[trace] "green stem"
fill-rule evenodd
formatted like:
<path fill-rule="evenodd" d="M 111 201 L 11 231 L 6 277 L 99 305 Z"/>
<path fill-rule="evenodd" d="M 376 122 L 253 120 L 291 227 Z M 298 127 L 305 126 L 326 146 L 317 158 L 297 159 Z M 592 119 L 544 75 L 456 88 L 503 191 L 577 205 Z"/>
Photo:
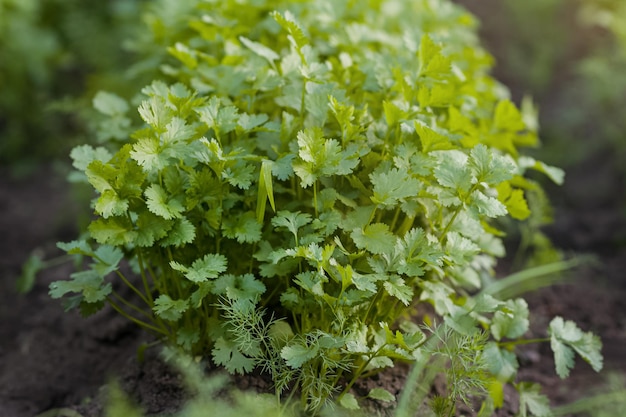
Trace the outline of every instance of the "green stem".
<path fill-rule="evenodd" d="M 500 342 L 499 341 L 498 346 L 503 348 L 507 348 L 525 345 L 529 344 L 542 343 L 549 342 L 551 338 L 536 338 L 534 339 L 526 339 L 504 342 Z"/>
<path fill-rule="evenodd" d="M 133 285 L 118 269 L 116 273 L 118 276 L 125 284 L 127 286 L 135 293 L 136 293 L 151 309 L 153 305 L 144 295 L 144 294 Z"/>
<path fill-rule="evenodd" d="M 113 290 L 112 293 L 115 297 L 117 299 L 123 304 L 129 308 L 135 311 L 145 317 L 151 320 L 153 320 L 153 316 L 149 313 L 135 305 L 123 298 L 120 294 Z"/>
<path fill-rule="evenodd" d="M 145 291 L 149 301 L 149 306 L 152 307 L 153 305 L 153 300 L 151 292 L 145 271 L 146 271 L 144 264 L 142 252 L 141 250 L 138 250 L 137 253 L 140 270 L 142 280 L 144 288 Z"/>
<path fill-rule="evenodd" d="M 122 309 L 109 297 L 106 299 L 113 309 L 124 317 L 140 326 L 144 328 L 152 331 L 158 334 L 160 334 L 169 338 L 169 333 L 164 329 L 159 328 L 155 326 L 138 319 L 128 314 Z"/>

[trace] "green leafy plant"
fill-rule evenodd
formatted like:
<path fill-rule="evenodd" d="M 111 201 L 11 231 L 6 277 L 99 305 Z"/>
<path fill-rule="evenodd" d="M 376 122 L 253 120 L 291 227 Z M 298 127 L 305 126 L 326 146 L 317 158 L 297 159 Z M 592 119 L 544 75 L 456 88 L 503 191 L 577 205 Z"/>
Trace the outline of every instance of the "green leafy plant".
<path fill-rule="evenodd" d="M 400 362 L 440 356 L 448 359 L 449 397 L 434 407 L 442 415 L 453 415 L 457 401 L 466 401 L 467 388 L 486 396 L 494 407 L 502 406 L 502 385 L 513 380 L 518 366 L 514 349 L 528 329 L 528 307 L 523 299 L 501 299 L 480 290 L 504 250 L 495 220 L 507 216 L 521 220 L 530 215 L 524 193 L 539 186 L 524 176 L 528 170 L 538 170 L 560 184 L 563 172 L 520 153 L 520 148 L 539 144 L 531 113 L 520 111 L 506 96 L 506 90 L 489 76 L 491 59 L 477 44 L 474 18 L 447 1 L 372 1 L 357 5 L 349 1 L 284 2 L 257 0 L 242 6 L 239 1 L 196 2 L 188 24 L 194 31 L 167 50 L 181 63 L 165 68 L 170 82 L 156 81 L 143 89 L 138 112 L 144 122 L 122 141 L 116 119 L 131 107 L 116 94 L 99 94 L 95 107 L 112 117 L 110 141 L 106 146 L 81 145 L 72 151 L 73 164 L 98 194 L 92 203 L 95 215 L 84 238 L 58 246 L 89 261 L 85 269 L 50 285 L 50 294 L 89 315 L 107 304 L 157 336 L 195 355 L 208 356 L 232 373 L 245 373 L 259 367 L 273 376 L 277 396 L 288 390 L 301 393 L 302 408 L 317 412 L 334 398 L 347 409 L 359 407 L 351 388 L 356 381 Z M 550 328 L 559 376 L 567 376 L 576 351 L 596 369 L 601 368 L 600 340 L 558 317 Z M 414 316 L 420 304 L 433 306 L 435 314 L 419 317 L 426 324 L 442 321 L 448 330 L 443 347 L 429 347 L 442 333 L 416 324 Z M 392 401 L 393 395 L 377 388 L 369 397 Z M 129 287 L 135 298 L 123 297 L 120 286 Z"/>

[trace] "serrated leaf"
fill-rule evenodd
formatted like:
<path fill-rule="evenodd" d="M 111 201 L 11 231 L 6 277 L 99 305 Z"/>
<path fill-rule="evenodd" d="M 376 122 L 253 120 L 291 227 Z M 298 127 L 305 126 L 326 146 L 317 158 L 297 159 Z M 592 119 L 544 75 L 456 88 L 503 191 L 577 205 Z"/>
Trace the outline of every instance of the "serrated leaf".
<path fill-rule="evenodd" d="M 476 190 L 471 194 L 470 198 L 469 207 L 472 212 L 479 216 L 482 215 L 490 218 L 494 218 L 506 215 L 507 211 L 506 206 L 496 198 L 485 195 L 482 191 Z"/>
<path fill-rule="evenodd" d="M 112 292 L 112 287 L 110 283 L 105 283 L 103 277 L 93 270 L 87 270 L 71 274 L 71 279 L 67 281 L 56 281 L 50 284 L 49 289 L 49 293 L 52 298 L 60 298 L 70 292 L 81 294 L 83 300 L 88 303 L 97 303 L 104 300 Z"/>
<path fill-rule="evenodd" d="M 168 193 L 162 187 L 157 184 L 152 184 L 145 190 L 144 194 L 146 198 L 146 205 L 151 212 L 167 220 L 169 220 L 182 217 L 182 214 L 185 209 L 182 203 L 177 198 L 169 198 Z"/>
<path fill-rule="evenodd" d="M 603 358 L 601 354 L 602 343 L 597 336 L 589 332 L 584 332 L 578 328 L 574 322 L 564 320 L 560 317 L 555 317 L 551 322 L 549 328 L 549 332 L 551 339 L 551 346 L 555 356 L 555 363 L 557 374 L 562 378 L 567 377 L 574 364 L 574 351 L 580 355 L 585 361 L 589 363 L 597 373 L 603 368 Z"/>
<path fill-rule="evenodd" d="M 222 225 L 222 230 L 225 236 L 232 239 L 236 239 L 240 243 L 251 243 L 258 242 L 261 237 L 261 224 L 256 219 L 252 212 L 247 212 L 242 215 L 235 218 L 229 217 L 224 219 Z"/>
<path fill-rule="evenodd" d="M 391 170 L 372 173 L 370 177 L 373 187 L 373 195 L 371 198 L 372 202 L 386 206 L 394 206 L 400 201 L 408 198 L 417 196 L 421 189 L 421 183 L 417 179 L 412 177 L 405 169 L 392 168 Z"/>
<path fill-rule="evenodd" d="M 500 340 L 503 338 L 508 338 L 513 339 L 521 337 L 528 329 L 529 325 L 529 313 L 528 306 L 525 300 L 521 299 L 510 300 L 494 314 L 491 326 L 491 331 L 496 340 Z"/>
<path fill-rule="evenodd" d="M 469 163 L 478 182 L 483 182 L 495 185 L 512 178 L 516 168 L 513 162 L 505 157 L 497 154 L 481 143 L 472 149 L 470 153 Z"/>
<path fill-rule="evenodd" d="M 107 219 L 97 219 L 90 224 L 88 228 L 90 234 L 99 244 L 109 244 L 115 246 L 125 245 L 126 244 L 131 243 L 136 239 L 137 234 L 129 220 L 125 217 L 112 217 Z"/>
<path fill-rule="evenodd" d="M 502 100 L 496 106 L 493 125 L 495 129 L 516 132 L 524 130 L 525 126 L 521 113 L 513 103 L 509 100 Z"/>
<path fill-rule="evenodd" d="M 296 240 L 298 240 L 298 232 L 300 228 L 310 223 L 312 219 L 311 215 L 307 213 L 296 212 L 292 212 L 284 210 L 280 210 L 272 219 L 271 222 L 274 227 L 279 229 L 284 228 L 291 232 Z"/>
<path fill-rule="evenodd" d="M 252 274 L 247 274 L 235 276 L 236 275 L 227 274 L 229 275 L 224 275 L 215 280 L 212 292 L 216 295 L 225 296 L 229 299 L 234 300 L 256 300 L 264 293 L 266 289 L 265 285 Z"/>
<path fill-rule="evenodd" d="M 189 304 L 187 300 L 174 300 L 166 294 L 161 294 L 158 298 L 154 300 L 154 305 L 153 309 L 156 314 L 163 319 L 169 321 L 176 321 L 181 318 L 183 313 L 187 311 Z"/>
<path fill-rule="evenodd" d="M 383 223 L 375 223 L 367 226 L 363 229 L 359 228 L 354 229 L 351 233 L 351 236 L 356 246 L 360 249 L 365 249 L 375 254 L 380 254 L 391 251 L 396 242 L 396 236 L 389 230 L 389 226 Z"/>
<path fill-rule="evenodd" d="M 178 218 L 167 233 L 165 238 L 159 241 L 160 246 L 164 247 L 171 246 L 179 247 L 193 242 L 196 236 L 195 227 L 187 218 Z"/>
<path fill-rule="evenodd" d="M 524 220 L 529 217 L 531 213 L 524 195 L 523 189 L 512 189 L 512 188 L 509 182 L 504 182 L 497 186 L 498 198 L 505 206 L 512 218 L 519 220 Z"/>
<path fill-rule="evenodd" d="M 170 265 L 173 269 L 183 273 L 186 278 L 195 283 L 203 282 L 212 279 L 217 278 L 221 273 L 226 271 L 227 267 L 227 261 L 226 257 L 220 254 L 206 254 L 201 258 L 194 261 L 190 267 L 186 267 L 175 261 L 171 261 Z"/>
<path fill-rule="evenodd" d="M 340 143 L 334 139 L 328 139 L 324 138 L 322 128 L 315 127 L 306 129 L 297 133 L 297 140 L 299 148 L 298 153 L 299 159 L 293 162 L 293 171 L 300 177 L 303 187 L 307 187 L 313 184 L 318 178 L 335 175 L 349 175 L 359 163 L 358 155 L 342 150 Z"/>
<path fill-rule="evenodd" d="M 95 263 L 93 264 L 93 268 L 100 276 L 104 277 L 119 268 L 119 264 L 124 257 L 124 253 L 119 248 L 107 245 L 102 245 L 96 249 L 93 256 Z"/>
<path fill-rule="evenodd" d="M 111 153 L 104 147 L 100 147 L 94 148 L 88 144 L 74 147 L 70 153 L 70 156 L 73 161 L 72 163 L 73 167 L 80 171 L 85 171 L 91 162 L 97 160 L 104 163 L 110 160 L 112 157 Z"/>
<path fill-rule="evenodd" d="M 304 342 L 298 341 L 293 341 L 289 344 L 281 349 L 281 357 L 286 360 L 287 364 L 291 367 L 295 369 L 302 367 L 302 365 L 308 361 L 317 357 L 319 348 L 316 344 L 310 345 L 304 344 Z"/>
<path fill-rule="evenodd" d="M 288 33 L 290 37 L 290 40 L 297 49 L 297 50 L 301 51 L 304 46 L 308 44 L 308 40 L 301 27 L 296 20 L 294 16 L 290 11 L 286 11 L 284 15 L 279 12 L 275 11 L 270 14 Z"/>
<path fill-rule="evenodd" d="M 244 374 L 253 370 L 256 364 L 254 359 L 247 357 L 237 350 L 235 344 L 221 337 L 217 339 L 212 350 L 212 357 L 215 363 L 225 367 L 230 374 Z"/>
<path fill-rule="evenodd" d="M 508 382 L 517 374 L 517 370 L 519 366 L 515 353 L 499 348 L 496 342 L 488 342 L 483 350 L 482 355 L 484 361 L 490 373 L 497 377 L 498 380 L 502 382 Z"/>
<path fill-rule="evenodd" d="M 413 298 L 414 294 L 413 289 L 406 285 L 405 280 L 396 275 L 390 275 L 388 279 L 383 282 L 383 285 L 388 294 L 398 299 L 406 306 L 410 304 Z"/>
<path fill-rule="evenodd" d="M 70 242 L 57 242 L 56 246 L 60 249 L 66 252 L 71 255 L 81 255 L 92 256 L 94 252 L 90 245 L 84 240 L 75 240 Z"/>
<path fill-rule="evenodd" d="M 170 111 L 162 99 L 158 97 L 153 96 L 141 103 L 138 109 L 141 118 L 149 125 L 158 131 L 163 131 L 171 119 L 172 116 Z"/>
<path fill-rule="evenodd" d="M 519 411 L 519 417 L 528 417 L 532 416 L 537 417 L 552 417 L 553 414 L 550 408 L 550 403 L 548 398 L 544 395 L 540 393 L 540 387 L 538 384 L 524 383 L 516 385 L 519 395 L 520 404 Z"/>
<path fill-rule="evenodd" d="M 103 191 L 99 198 L 96 200 L 95 209 L 102 217 L 107 218 L 113 216 L 121 216 L 125 214 L 129 207 L 129 201 L 126 199 L 121 199 L 116 191 L 108 189 Z"/>
<path fill-rule="evenodd" d="M 436 131 L 418 120 L 414 124 L 415 131 L 419 136 L 422 146 L 422 150 L 424 153 L 428 153 L 432 151 L 453 149 L 453 146 L 449 138 L 443 134 Z"/>

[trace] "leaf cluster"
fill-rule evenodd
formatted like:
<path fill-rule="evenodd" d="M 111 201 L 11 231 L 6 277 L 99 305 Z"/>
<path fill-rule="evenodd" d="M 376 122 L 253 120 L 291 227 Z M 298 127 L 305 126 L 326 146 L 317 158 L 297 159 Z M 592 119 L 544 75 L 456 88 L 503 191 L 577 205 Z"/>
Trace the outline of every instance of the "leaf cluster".
<path fill-rule="evenodd" d="M 199 2 L 183 12 L 193 32 L 167 50 L 179 63 L 166 68 L 172 82 L 155 81 L 142 89 L 138 113 L 144 123 L 125 139 L 94 148 L 87 144 L 72 151 L 75 167 L 95 191 L 94 215 L 85 239 L 60 246 L 67 251 L 93 260 L 87 269 L 51 286 L 52 297 L 75 293 L 70 303 L 88 313 L 106 302 L 132 320 L 193 354 L 208 356 L 232 373 L 246 373 L 258 367 L 272 374 L 278 395 L 291 386 L 300 391 L 303 408 L 316 412 L 334 397 L 347 408 L 359 407 L 350 389 L 356 380 L 401 362 L 442 355 L 450 360 L 448 415 L 469 391 L 483 392 L 488 383 L 500 387 L 514 378 L 517 367 L 514 353 L 507 347 L 528 330 L 528 308 L 523 299 L 501 300 L 479 292 L 504 248 L 494 220 L 508 216 L 521 220 L 530 215 L 524 192 L 537 186 L 523 176 L 529 170 L 538 170 L 560 183 L 562 171 L 520 154 L 522 148 L 538 144 L 537 133 L 489 75 L 490 59 L 476 42 L 474 19 L 451 3 L 416 0 L 408 2 L 380 1 L 357 7 L 346 1 L 287 2 L 258 0 L 242 7 L 239 1 L 221 1 L 219 7 Z M 598 344 L 568 328 L 553 328 L 553 342 L 565 360 L 558 373 L 569 367 L 572 348 L 596 365 Z M 425 344 L 439 333 L 423 330 L 410 319 L 420 304 L 429 304 L 451 332 L 449 349 L 429 351 Z M 100 94 L 96 108 L 114 118 L 130 107 L 114 94 Z M 117 292 L 113 280 L 129 287 L 142 302 L 132 303 Z M 370 397 L 393 401 L 393 394 L 376 390 Z M 133 273 L 123 272 L 123 258 Z M 495 391 L 493 404 L 502 405 Z"/>

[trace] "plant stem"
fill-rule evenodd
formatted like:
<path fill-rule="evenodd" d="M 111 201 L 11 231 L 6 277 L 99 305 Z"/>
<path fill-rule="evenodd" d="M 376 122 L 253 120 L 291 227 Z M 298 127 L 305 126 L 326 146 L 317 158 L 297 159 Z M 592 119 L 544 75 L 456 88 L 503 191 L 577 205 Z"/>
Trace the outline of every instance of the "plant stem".
<path fill-rule="evenodd" d="M 133 285 L 118 269 L 116 273 L 118 276 L 125 284 L 127 286 L 135 293 L 151 308 L 152 307 L 152 303 L 144 296 L 144 294 Z"/>
<path fill-rule="evenodd" d="M 168 337 L 170 336 L 166 329 L 159 328 L 155 326 L 138 319 L 128 314 L 122 309 L 109 297 L 106 299 L 113 309 L 124 317 L 133 322 L 144 328 L 152 331 L 158 334 Z"/>

